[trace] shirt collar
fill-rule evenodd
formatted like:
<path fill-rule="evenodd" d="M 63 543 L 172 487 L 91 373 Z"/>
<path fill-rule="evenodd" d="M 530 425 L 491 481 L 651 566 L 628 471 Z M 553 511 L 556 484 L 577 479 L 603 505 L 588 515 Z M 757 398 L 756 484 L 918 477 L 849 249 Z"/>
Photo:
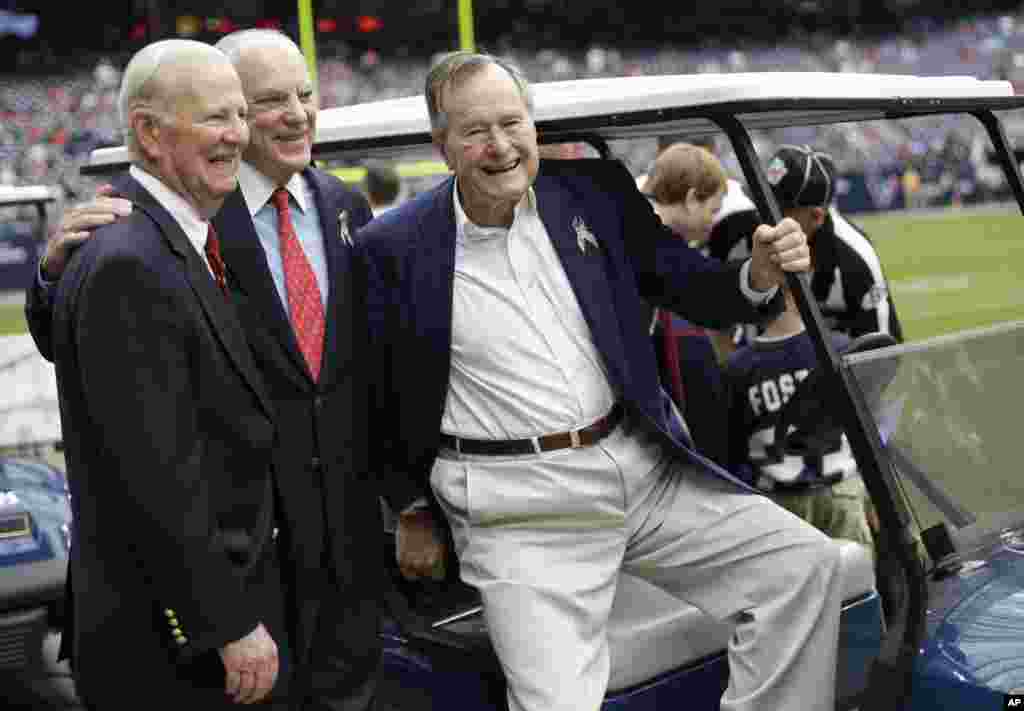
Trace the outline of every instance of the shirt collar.
<path fill-rule="evenodd" d="M 502 237 L 508 234 L 510 228 L 479 226 L 472 222 L 464 212 L 459 195 L 457 178 L 453 188 L 453 199 L 455 215 L 457 241 L 465 243 L 476 242 L 492 238 Z M 536 211 L 536 200 L 533 188 L 531 186 L 526 195 L 517 205 L 514 212 L 513 226 L 527 210 Z"/>
<path fill-rule="evenodd" d="M 204 259 L 209 223 L 201 218 L 197 210 L 181 196 L 166 185 L 160 179 L 137 166 L 131 165 L 128 173 L 162 205 L 182 228 L 189 240 Z"/>
<path fill-rule="evenodd" d="M 240 166 L 238 178 L 239 185 L 244 199 L 251 216 L 255 216 L 267 203 L 278 186 L 276 183 L 247 163 L 243 161 Z M 307 212 L 307 196 L 301 173 L 295 173 L 284 186 L 301 211 Z"/>
<path fill-rule="evenodd" d="M 778 343 L 802 334 L 806 332 L 806 326 L 801 326 L 799 330 L 785 335 L 777 336 L 770 336 L 760 335 L 755 338 L 755 343 L 766 344 L 771 344 Z"/>

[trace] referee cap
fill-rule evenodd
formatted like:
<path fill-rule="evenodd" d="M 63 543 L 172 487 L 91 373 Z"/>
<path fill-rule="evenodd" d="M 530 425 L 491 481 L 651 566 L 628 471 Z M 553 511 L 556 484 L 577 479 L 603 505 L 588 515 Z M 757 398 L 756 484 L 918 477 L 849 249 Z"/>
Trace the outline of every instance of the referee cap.
<path fill-rule="evenodd" d="M 830 155 L 807 146 L 783 145 L 775 153 L 769 161 L 766 168 L 767 180 L 772 186 L 776 199 L 783 210 L 798 207 L 826 207 L 834 197 L 835 165 Z"/>

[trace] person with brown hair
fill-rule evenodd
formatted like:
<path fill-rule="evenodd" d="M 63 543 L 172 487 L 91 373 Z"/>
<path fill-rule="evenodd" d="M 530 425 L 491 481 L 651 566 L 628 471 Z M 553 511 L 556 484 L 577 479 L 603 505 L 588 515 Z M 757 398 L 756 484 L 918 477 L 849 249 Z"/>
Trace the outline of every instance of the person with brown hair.
<path fill-rule="evenodd" d="M 664 309 L 654 309 L 650 328 L 662 379 L 680 412 L 699 451 L 723 466 L 728 462 L 728 417 L 723 379 L 712 333 Z M 679 141 L 664 149 L 655 161 L 643 187 L 656 213 L 680 238 L 699 243 L 706 241 L 710 233 L 714 216 L 719 210 L 726 191 L 727 177 L 718 159 L 703 147 Z"/>
<path fill-rule="evenodd" d="M 653 202 L 655 210 L 664 223 L 677 234 L 685 236 L 687 240 L 703 244 L 709 237 L 714 217 L 721 207 L 726 190 L 727 177 L 718 159 L 705 148 L 686 143 L 676 143 L 661 153 L 655 161 L 642 190 Z"/>

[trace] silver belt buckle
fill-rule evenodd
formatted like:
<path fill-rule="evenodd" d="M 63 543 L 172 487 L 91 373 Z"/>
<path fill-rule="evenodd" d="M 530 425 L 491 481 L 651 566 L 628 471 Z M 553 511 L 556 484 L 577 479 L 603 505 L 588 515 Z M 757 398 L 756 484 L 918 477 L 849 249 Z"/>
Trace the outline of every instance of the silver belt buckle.
<path fill-rule="evenodd" d="M 569 430 L 570 443 L 570 447 L 574 449 L 582 446 L 578 430 Z"/>

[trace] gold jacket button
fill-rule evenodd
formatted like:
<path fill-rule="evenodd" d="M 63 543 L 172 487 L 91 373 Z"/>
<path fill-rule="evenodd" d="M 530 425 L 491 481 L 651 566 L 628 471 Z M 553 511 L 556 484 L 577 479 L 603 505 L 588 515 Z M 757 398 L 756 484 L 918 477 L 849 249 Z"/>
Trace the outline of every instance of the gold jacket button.
<path fill-rule="evenodd" d="M 178 637 L 176 637 L 176 641 L 179 646 L 183 646 L 183 645 L 187 644 L 188 641 L 186 637 L 182 636 Z"/>
<path fill-rule="evenodd" d="M 164 614 L 169 618 L 173 618 L 177 615 L 176 614 L 174 610 L 168 608 L 164 610 Z"/>

